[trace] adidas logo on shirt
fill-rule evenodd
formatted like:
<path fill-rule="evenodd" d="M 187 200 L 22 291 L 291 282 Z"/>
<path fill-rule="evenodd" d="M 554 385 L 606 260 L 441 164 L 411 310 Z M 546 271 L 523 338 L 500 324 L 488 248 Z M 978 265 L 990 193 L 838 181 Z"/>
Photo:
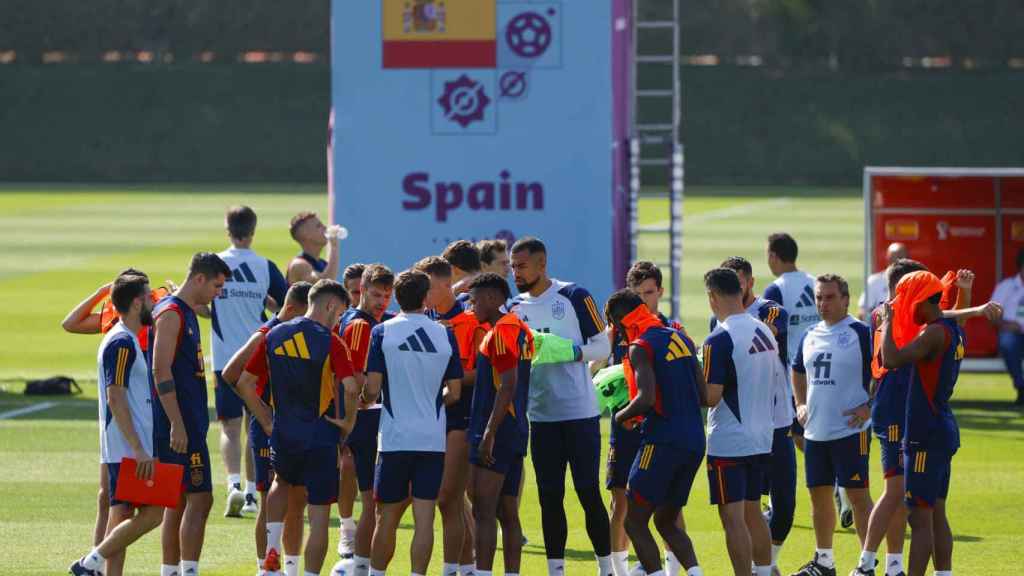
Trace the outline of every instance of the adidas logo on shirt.
<path fill-rule="evenodd" d="M 287 340 L 281 345 L 274 350 L 274 354 L 278 356 L 285 356 L 291 358 L 297 358 L 307 360 L 311 358 L 302 332 L 298 332 L 291 338 Z"/>
<path fill-rule="evenodd" d="M 406 338 L 406 341 L 398 346 L 398 349 L 402 351 L 409 351 L 433 353 L 438 351 L 423 328 L 418 328 L 413 334 Z"/>
<path fill-rule="evenodd" d="M 225 280 L 229 282 L 257 283 L 255 276 L 247 263 L 243 262 L 240 266 L 232 271 L 232 276 Z"/>
<path fill-rule="evenodd" d="M 668 346 L 669 352 L 666 356 L 666 361 L 670 362 L 674 360 L 691 356 L 690 352 L 680 336 L 677 334 L 673 333 Z"/>
<path fill-rule="evenodd" d="M 813 291 L 809 286 L 804 286 L 803 291 L 795 306 L 795 307 L 800 308 L 812 306 L 815 306 L 815 299 Z"/>
<path fill-rule="evenodd" d="M 772 338 L 770 339 L 757 327 L 754 332 L 753 343 L 748 351 L 749 354 L 755 354 L 761 352 L 772 351 L 775 349 Z"/>

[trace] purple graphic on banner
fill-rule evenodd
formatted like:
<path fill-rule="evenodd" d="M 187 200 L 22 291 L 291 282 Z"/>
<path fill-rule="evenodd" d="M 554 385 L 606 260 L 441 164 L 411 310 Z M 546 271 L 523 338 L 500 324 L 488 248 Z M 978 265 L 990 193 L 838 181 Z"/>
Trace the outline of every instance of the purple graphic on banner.
<path fill-rule="evenodd" d="M 501 98 L 517 99 L 524 96 L 528 86 L 526 71 L 510 70 L 505 72 L 500 76 L 499 83 L 500 90 L 499 94 Z"/>
<path fill-rule="evenodd" d="M 525 58 L 536 58 L 544 54 L 550 45 L 552 38 L 552 30 L 546 18 L 536 12 L 522 12 L 513 18 L 509 23 L 505 31 L 505 40 L 512 51 L 519 56 Z"/>
<path fill-rule="evenodd" d="M 450 213 L 466 208 L 471 211 L 542 211 L 544 207 L 544 184 L 536 181 L 512 181 L 509 170 L 501 170 L 497 182 L 487 180 L 463 183 L 456 181 L 432 181 L 429 172 L 411 172 L 402 179 L 402 190 L 406 197 L 402 202 L 403 209 L 407 211 L 425 210 L 433 207 L 435 222 L 444 222 L 448 220 Z"/>
<path fill-rule="evenodd" d="M 438 102 L 442 107 L 446 118 L 459 124 L 464 128 L 473 123 L 484 119 L 484 111 L 491 101 L 484 91 L 482 84 L 464 74 L 454 81 L 445 82 L 443 94 L 439 97 Z"/>

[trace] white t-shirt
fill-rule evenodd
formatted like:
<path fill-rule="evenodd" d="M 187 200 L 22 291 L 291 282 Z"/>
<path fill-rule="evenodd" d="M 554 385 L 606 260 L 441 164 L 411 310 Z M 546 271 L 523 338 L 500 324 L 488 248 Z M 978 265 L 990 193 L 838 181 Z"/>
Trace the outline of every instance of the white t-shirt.
<path fill-rule="evenodd" d="M 998 283 L 993 293 L 991 300 L 1000 304 L 1003 308 L 1003 320 L 1009 322 L 1017 322 L 1024 330 L 1024 282 L 1019 274 L 1006 278 Z"/>
<path fill-rule="evenodd" d="M 793 371 L 807 375 L 807 406 L 808 418 L 804 428 L 804 438 L 814 441 L 828 441 L 842 438 L 869 428 L 871 424 L 870 418 L 857 428 L 850 428 L 847 423 L 850 417 L 842 413 L 868 402 L 871 373 L 871 336 L 869 327 L 851 316 L 829 327 L 823 320 L 806 333 L 798 349 L 793 364 Z"/>
<path fill-rule="evenodd" d="M 214 371 L 222 370 L 238 350 L 247 342 L 249 338 L 267 319 L 264 315 L 266 297 L 270 295 L 279 305 L 283 305 L 287 287 L 285 279 L 274 263 L 250 250 L 232 247 L 217 254 L 232 269 L 232 277 L 228 278 L 218 298 L 211 302 L 211 342 L 213 356 L 212 363 Z"/>
<path fill-rule="evenodd" d="M 552 279 L 552 285 L 537 298 L 527 293 L 518 294 L 509 305 L 510 311 L 515 314 L 533 330 L 554 334 L 572 341 L 580 347 L 590 341 L 604 341 L 606 348 L 601 356 L 606 357 L 611 354 L 600 313 L 591 295 L 584 289 L 574 284 Z M 532 367 L 530 379 L 529 420 L 537 422 L 555 422 L 597 417 L 599 413 L 595 390 L 584 361 L 558 364 L 546 364 Z"/>
<path fill-rule="evenodd" d="M 870 275 L 867 280 L 865 290 L 861 295 L 858 302 L 859 309 L 865 314 L 865 317 L 880 305 L 889 300 L 889 293 L 886 273 L 882 271 Z"/>
<path fill-rule="evenodd" d="M 816 308 L 814 289 L 816 281 L 812 275 L 802 271 L 794 271 L 782 274 L 771 284 L 767 286 L 763 294 L 764 298 L 779 303 L 786 311 L 789 316 L 789 327 L 787 335 L 787 351 L 789 362 L 793 360 L 796 350 L 801 338 L 805 332 L 821 320 Z"/>
<path fill-rule="evenodd" d="M 727 317 L 705 340 L 703 354 L 705 376 L 708 383 L 724 386 L 722 398 L 708 413 L 707 453 L 712 456 L 739 457 L 771 453 L 774 431 L 773 409 L 778 381 L 782 367 L 778 357 L 777 345 L 769 327 L 747 312 Z"/>
<path fill-rule="evenodd" d="M 108 405 L 107 392 L 109 387 L 122 387 L 125 391 L 134 430 L 146 454 L 153 455 L 153 412 L 148 361 L 141 349 L 136 335 L 119 322 L 107 332 L 100 345 L 97 358 L 98 368 L 98 395 L 101 463 L 120 463 L 124 457 L 134 458 L 135 454 L 117 423 Z"/>
<path fill-rule="evenodd" d="M 443 399 L 444 381 L 462 378 L 463 374 L 457 344 L 453 332 L 422 314 L 401 314 L 372 328 L 366 373 L 382 373 L 384 377 L 381 396 L 382 409 L 379 432 L 380 452 L 412 451 L 419 452 L 444 452 L 446 448 L 446 416 Z"/>

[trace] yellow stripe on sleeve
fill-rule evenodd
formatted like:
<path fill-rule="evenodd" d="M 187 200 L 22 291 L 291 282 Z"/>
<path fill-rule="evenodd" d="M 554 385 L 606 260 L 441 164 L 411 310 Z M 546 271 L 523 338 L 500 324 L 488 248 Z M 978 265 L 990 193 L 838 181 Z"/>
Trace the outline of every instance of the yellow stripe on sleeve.
<path fill-rule="evenodd" d="M 124 377 L 126 369 L 126 363 L 128 355 L 128 348 L 120 348 L 118 354 L 114 378 L 114 385 L 124 387 Z"/>

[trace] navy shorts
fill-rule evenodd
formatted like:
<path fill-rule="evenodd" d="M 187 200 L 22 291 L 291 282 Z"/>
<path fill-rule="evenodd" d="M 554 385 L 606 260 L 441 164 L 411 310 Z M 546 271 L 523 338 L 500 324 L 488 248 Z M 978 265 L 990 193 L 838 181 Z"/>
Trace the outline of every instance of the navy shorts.
<path fill-rule="evenodd" d="M 612 418 L 611 423 L 611 437 L 606 466 L 606 489 L 626 489 L 628 484 L 630 472 L 642 441 L 642 437 L 639 427 L 629 430 L 625 429 Z"/>
<path fill-rule="evenodd" d="M 634 459 L 629 476 L 628 495 L 636 502 L 655 508 L 664 504 L 681 507 L 685 506 L 695 478 L 704 457 L 703 453 L 697 453 L 669 444 L 643 444 Z"/>
<path fill-rule="evenodd" d="M 450 432 L 454 430 L 459 431 L 467 430 L 470 424 L 472 397 L 472 388 L 467 389 L 464 387 L 461 392 L 460 398 L 454 405 L 446 406 L 446 431 Z"/>
<path fill-rule="evenodd" d="M 249 443 L 253 459 L 256 487 L 259 492 L 265 492 L 269 490 L 273 482 L 274 473 L 270 455 L 270 441 L 255 418 L 250 418 L 249 427 Z"/>
<path fill-rule="evenodd" d="M 304 486 L 307 493 L 307 502 L 311 505 L 329 505 L 336 501 L 339 482 L 338 457 L 338 446 L 316 446 L 305 450 L 283 449 L 279 450 L 272 446 L 270 454 L 274 472 L 280 479 L 294 486 Z"/>
<path fill-rule="evenodd" d="M 598 487 L 601 455 L 601 442 L 600 419 L 596 416 L 592 418 L 553 422 L 531 422 L 530 452 L 535 471 L 538 490 L 542 493 L 564 493 L 566 464 L 570 467 L 573 483 L 577 490 L 590 486 Z"/>
<path fill-rule="evenodd" d="M 905 453 L 906 472 L 905 477 L 905 498 L 907 506 L 929 508 L 935 505 L 936 499 L 947 499 L 950 483 L 952 454 L 948 451 L 939 449 L 920 450 L 908 448 Z"/>
<path fill-rule="evenodd" d="M 774 491 L 791 490 L 795 492 L 796 472 L 796 459 L 794 442 L 792 438 L 792 429 L 789 425 L 775 429 L 773 439 L 772 452 L 766 469 L 762 487 L 762 495 L 769 495 Z"/>
<path fill-rule="evenodd" d="M 215 377 L 216 381 L 215 390 L 215 401 L 216 413 L 218 420 L 227 420 L 241 417 L 243 413 L 244 402 L 226 382 L 223 378 L 221 371 L 215 371 Z"/>
<path fill-rule="evenodd" d="M 443 476 L 445 453 L 440 452 L 395 451 L 397 452 L 379 452 L 374 482 L 374 497 L 377 502 L 388 504 L 403 502 L 411 496 L 416 499 L 425 500 L 437 500 Z"/>
<path fill-rule="evenodd" d="M 826 441 L 805 440 L 805 474 L 807 487 L 832 486 L 837 484 L 842 487 L 855 489 L 868 487 L 870 431 L 866 429 L 842 438 Z"/>
<path fill-rule="evenodd" d="M 478 467 L 504 475 L 504 481 L 501 494 L 505 496 L 518 496 L 520 483 L 521 484 L 525 455 L 519 451 L 506 446 L 500 446 L 496 443 L 491 454 L 495 461 L 490 467 L 481 463 L 478 457 L 478 445 L 470 445 L 470 463 Z"/>
<path fill-rule="evenodd" d="M 194 442 L 190 441 L 186 453 L 179 453 L 171 450 L 169 438 L 156 437 L 154 443 L 156 458 L 163 463 L 179 464 L 184 467 L 184 471 L 182 483 L 184 492 L 191 493 L 197 493 L 212 492 L 212 476 L 209 453 L 204 434 L 201 442 Z"/>
<path fill-rule="evenodd" d="M 117 483 L 120 469 L 120 463 L 106 463 L 109 486 L 109 502 L 110 506 L 116 506 L 121 505 L 134 506 L 130 502 L 118 500 L 115 497 L 117 487 Z"/>
<path fill-rule="evenodd" d="M 378 447 L 378 435 L 381 412 L 381 408 L 372 408 L 358 411 L 355 424 L 345 443 L 351 451 L 356 471 L 358 490 L 364 492 L 372 490 L 373 486 Z"/>
<path fill-rule="evenodd" d="M 875 430 L 875 434 L 879 441 L 883 474 L 886 479 L 891 477 L 904 475 L 904 467 L 901 432 L 898 424 L 893 424 L 882 430 Z"/>
<path fill-rule="evenodd" d="M 756 455 L 737 457 L 719 457 L 707 455 L 707 464 L 711 504 L 716 505 L 727 504 L 740 501 L 760 501 L 762 493 L 762 485 L 770 454 L 760 454 Z"/>

